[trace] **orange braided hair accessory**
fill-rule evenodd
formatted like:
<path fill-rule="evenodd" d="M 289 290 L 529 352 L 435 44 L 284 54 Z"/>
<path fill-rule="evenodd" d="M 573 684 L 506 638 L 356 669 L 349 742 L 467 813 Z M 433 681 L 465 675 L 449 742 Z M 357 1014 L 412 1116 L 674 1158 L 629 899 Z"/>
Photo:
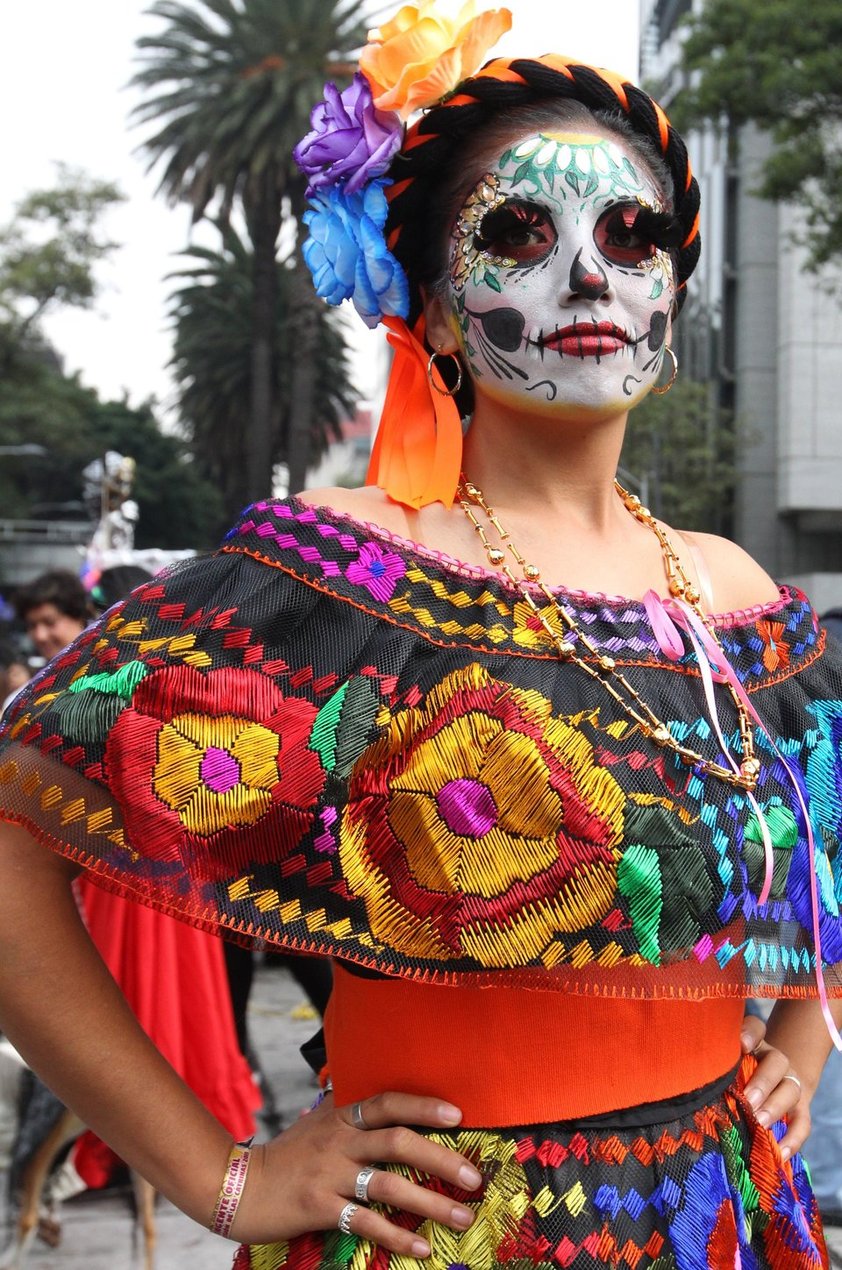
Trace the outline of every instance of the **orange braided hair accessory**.
<path fill-rule="evenodd" d="M 674 211 L 682 231 L 681 244 L 675 254 L 678 310 L 686 297 L 686 283 L 697 262 L 700 250 L 699 223 L 699 187 L 692 174 L 685 144 L 661 108 L 646 92 L 613 72 L 550 53 L 537 59 L 495 58 L 459 86 L 450 98 L 426 112 L 410 130 L 389 171 L 396 183 L 386 192 L 390 207 L 385 233 L 390 247 L 403 266 L 410 283 L 410 323 L 421 307 L 420 284 L 427 280 L 418 276 L 428 251 L 430 201 L 441 182 L 441 173 L 451 169 L 453 154 L 495 118 L 520 106 L 539 105 L 554 101 L 574 101 L 598 114 L 619 116 L 634 135 L 650 145 L 663 160 L 674 186 Z"/>

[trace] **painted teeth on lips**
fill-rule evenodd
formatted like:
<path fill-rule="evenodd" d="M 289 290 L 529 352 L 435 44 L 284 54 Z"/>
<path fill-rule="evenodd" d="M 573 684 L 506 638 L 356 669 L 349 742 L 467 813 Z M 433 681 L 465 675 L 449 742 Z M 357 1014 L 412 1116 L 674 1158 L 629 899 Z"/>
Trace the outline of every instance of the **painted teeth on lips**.
<path fill-rule="evenodd" d="M 558 329 L 541 339 L 542 348 L 556 351 L 563 356 L 603 356 L 617 351 L 630 343 L 630 338 L 624 330 L 612 322 L 575 323 Z"/>

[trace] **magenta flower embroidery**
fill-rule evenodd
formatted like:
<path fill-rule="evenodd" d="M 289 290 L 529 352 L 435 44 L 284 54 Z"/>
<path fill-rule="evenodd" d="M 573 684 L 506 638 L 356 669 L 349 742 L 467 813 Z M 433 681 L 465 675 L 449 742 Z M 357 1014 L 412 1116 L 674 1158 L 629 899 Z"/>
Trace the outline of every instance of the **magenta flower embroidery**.
<path fill-rule="evenodd" d="M 385 602 L 391 598 L 398 582 L 406 573 L 406 566 L 401 557 L 394 553 L 384 550 L 375 542 L 367 542 L 360 547 L 358 559 L 350 564 L 346 570 L 346 576 L 353 584 L 365 586 L 378 601 Z"/>

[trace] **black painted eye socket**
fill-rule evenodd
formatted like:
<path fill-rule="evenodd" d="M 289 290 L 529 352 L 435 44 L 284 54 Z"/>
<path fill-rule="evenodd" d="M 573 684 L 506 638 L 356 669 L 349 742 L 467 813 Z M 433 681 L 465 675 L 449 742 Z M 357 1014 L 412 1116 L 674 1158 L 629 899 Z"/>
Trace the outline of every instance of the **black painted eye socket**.
<path fill-rule="evenodd" d="M 498 208 L 486 213 L 475 235 L 475 243 L 479 250 L 492 256 L 511 259 L 518 263 L 530 263 L 544 259 L 553 248 L 557 240 L 557 233 L 548 209 L 527 201 L 510 200 Z"/>
<path fill-rule="evenodd" d="M 645 210 L 635 203 L 612 205 L 598 220 L 594 233 L 596 245 L 603 256 L 612 263 L 620 265 L 635 265 L 650 259 L 655 254 L 657 247 L 650 234 L 643 232 L 640 223 L 641 215 Z"/>

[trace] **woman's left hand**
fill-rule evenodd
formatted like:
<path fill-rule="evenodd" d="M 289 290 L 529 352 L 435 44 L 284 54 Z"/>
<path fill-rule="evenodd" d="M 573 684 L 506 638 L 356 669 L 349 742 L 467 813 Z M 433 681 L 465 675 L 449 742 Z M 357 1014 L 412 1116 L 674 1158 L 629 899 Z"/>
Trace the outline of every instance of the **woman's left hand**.
<path fill-rule="evenodd" d="M 740 1036 L 743 1054 L 754 1054 L 758 1061 L 758 1066 L 745 1088 L 744 1095 L 752 1107 L 759 1123 L 766 1127 L 784 1117 L 788 1117 L 788 1130 L 779 1145 L 784 1160 L 800 1150 L 810 1133 L 811 1123 L 809 1100 L 786 1054 L 765 1042 L 766 1025 L 762 1019 L 753 1015 L 745 1015 Z"/>

